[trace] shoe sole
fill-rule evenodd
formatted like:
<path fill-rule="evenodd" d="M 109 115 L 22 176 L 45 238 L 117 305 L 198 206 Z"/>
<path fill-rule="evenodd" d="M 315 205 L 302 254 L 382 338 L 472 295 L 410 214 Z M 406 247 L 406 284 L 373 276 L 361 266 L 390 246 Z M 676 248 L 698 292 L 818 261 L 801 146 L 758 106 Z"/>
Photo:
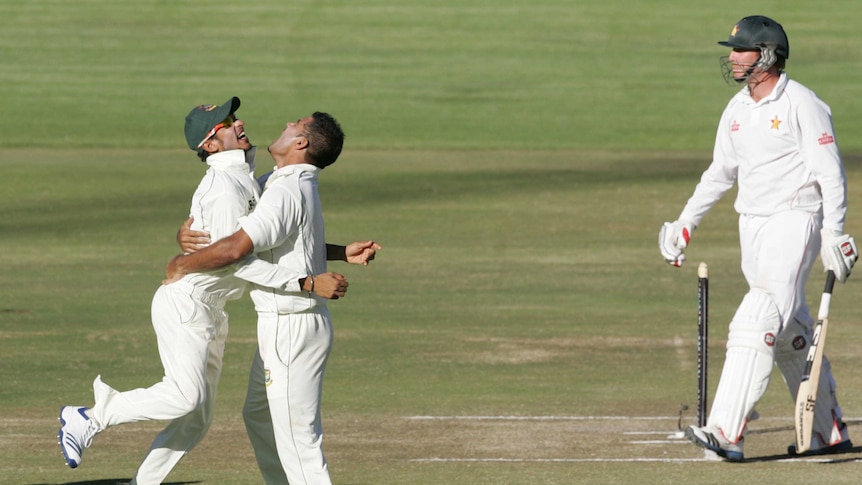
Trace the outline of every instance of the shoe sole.
<path fill-rule="evenodd" d="M 71 459 L 69 457 L 63 444 L 64 433 L 63 432 L 63 428 L 66 424 L 66 422 L 63 418 L 63 412 L 66 406 L 60 408 L 60 413 L 58 419 L 61 423 L 61 427 L 58 433 L 58 445 L 59 445 L 67 466 L 73 469 L 77 467 L 78 463 Z"/>
<path fill-rule="evenodd" d="M 714 452 L 719 456 L 730 462 L 744 462 L 744 457 L 743 453 L 726 450 L 716 445 L 711 444 L 700 439 L 691 428 L 687 428 L 684 433 L 686 438 L 697 446 Z"/>

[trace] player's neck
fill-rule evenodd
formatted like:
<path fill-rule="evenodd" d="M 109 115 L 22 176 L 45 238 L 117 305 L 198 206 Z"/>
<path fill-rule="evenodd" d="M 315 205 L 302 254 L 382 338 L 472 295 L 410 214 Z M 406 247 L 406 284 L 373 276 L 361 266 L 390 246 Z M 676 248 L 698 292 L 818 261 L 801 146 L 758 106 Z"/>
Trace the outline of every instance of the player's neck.
<path fill-rule="evenodd" d="M 749 77 L 748 81 L 749 94 L 755 102 L 758 102 L 772 93 L 780 77 L 780 72 L 771 69 L 771 70 L 765 72 L 759 73 L 755 76 Z"/>

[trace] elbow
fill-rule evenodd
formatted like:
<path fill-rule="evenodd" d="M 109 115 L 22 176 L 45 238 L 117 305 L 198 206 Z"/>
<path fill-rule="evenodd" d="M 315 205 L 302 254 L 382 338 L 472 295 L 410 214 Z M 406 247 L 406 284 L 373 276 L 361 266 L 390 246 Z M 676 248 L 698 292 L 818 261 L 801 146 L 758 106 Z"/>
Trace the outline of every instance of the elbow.
<path fill-rule="evenodd" d="M 247 237 L 243 231 L 240 231 L 234 235 L 220 241 L 213 247 L 217 248 L 221 265 L 226 265 L 235 263 L 241 260 L 253 251 L 254 247 L 251 239 Z"/>
<path fill-rule="evenodd" d="M 225 262 L 228 264 L 236 263 L 242 259 L 251 252 L 251 251 L 237 245 L 233 245 L 227 249 L 224 254 Z"/>

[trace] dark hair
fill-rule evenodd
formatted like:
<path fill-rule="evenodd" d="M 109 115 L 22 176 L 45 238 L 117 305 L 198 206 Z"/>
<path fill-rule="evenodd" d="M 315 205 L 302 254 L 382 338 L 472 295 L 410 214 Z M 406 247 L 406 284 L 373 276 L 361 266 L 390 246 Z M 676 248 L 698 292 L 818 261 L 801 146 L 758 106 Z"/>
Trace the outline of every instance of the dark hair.
<path fill-rule="evenodd" d="M 304 136 L 308 139 L 309 143 L 307 154 L 310 163 L 322 169 L 334 163 L 340 154 L 342 149 L 345 136 L 338 122 L 330 114 L 319 112 L 314 112 L 312 116 L 312 121 L 306 124 Z"/>

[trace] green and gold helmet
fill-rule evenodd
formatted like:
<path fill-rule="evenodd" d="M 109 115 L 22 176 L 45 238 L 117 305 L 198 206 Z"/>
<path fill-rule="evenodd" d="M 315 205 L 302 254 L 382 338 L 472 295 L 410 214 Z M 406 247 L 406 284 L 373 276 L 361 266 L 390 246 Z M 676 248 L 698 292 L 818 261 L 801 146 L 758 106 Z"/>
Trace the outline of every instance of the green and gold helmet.
<path fill-rule="evenodd" d="M 759 50 L 769 49 L 775 54 L 785 59 L 789 59 L 789 42 L 783 27 L 777 22 L 765 16 L 750 16 L 742 19 L 733 27 L 727 41 L 719 41 L 718 44 L 736 49 Z"/>
<path fill-rule="evenodd" d="M 780 71 L 784 69 L 784 61 L 789 58 L 789 42 L 783 27 L 777 22 L 765 16 L 748 16 L 736 23 L 731 31 L 727 41 L 719 41 L 718 44 L 735 49 L 759 51 L 760 55 L 758 61 L 749 68 L 744 77 L 734 77 L 732 70 L 732 64 L 727 57 L 719 58 L 724 78 L 730 84 L 743 82 L 754 72 L 755 68 L 766 71 L 776 64 Z"/>

